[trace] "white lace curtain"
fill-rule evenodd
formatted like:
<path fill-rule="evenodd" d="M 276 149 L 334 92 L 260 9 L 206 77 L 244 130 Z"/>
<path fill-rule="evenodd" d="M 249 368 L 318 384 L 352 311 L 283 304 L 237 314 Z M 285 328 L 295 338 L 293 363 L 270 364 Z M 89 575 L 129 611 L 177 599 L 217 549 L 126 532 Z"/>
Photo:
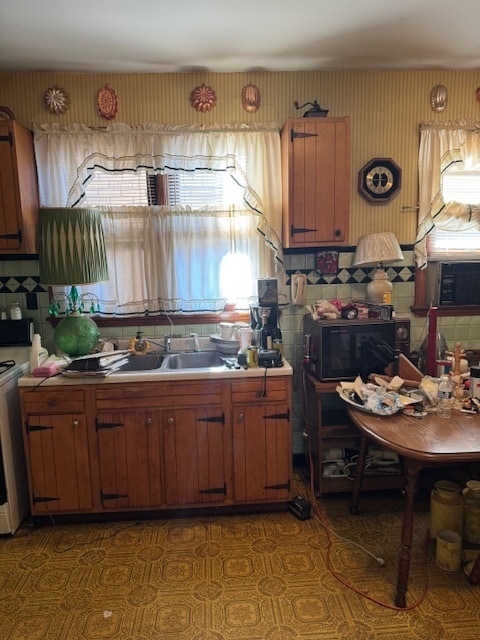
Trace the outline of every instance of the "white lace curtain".
<path fill-rule="evenodd" d="M 421 269 L 427 265 L 427 237 L 436 229 L 449 232 L 476 231 L 480 230 L 480 206 L 467 205 L 456 202 L 444 202 L 441 190 L 443 173 L 453 164 L 458 164 L 463 167 L 480 168 L 480 122 L 454 122 L 450 123 L 425 123 L 421 125 L 420 132 L 419 167 L 419 219 L 415 247 L 416 262 Z"/>
<path fill-rule="evenodd" d="M 139 167 L 164 174 L 203 169 L 228 173 L 242 194 L 243 207 L 228 205 L 221 208 L 210 206 L 195 210 L 185 207 L 150 206 L 142 207 L 102 207 L 102 212 L 109 265 L 110 281 L 94 286 L 105 314 L 122 314 L 221 311 L 226 302 L 236 301 L 238 308 L 246 308 L 256 293 L 256 278 L 276 276 L 279 281 L 280 302 L 287 301 L 281 242 L 281 172 L 279 127 L 262 125 L 252 126 L 242 125 L 207 127 L 197 125 L 177 127 L 151 124 L 134 127 L 117 123 L 97 131 L 81 124 L 67 125 L 34 125 L 35 145 L 41 205 L 68 207 L 95 205 L 85 200 L 85 186 L 96 167 L 106 171 L 133 171 Z M 224 295 L 225 291 L 235 291 L 235 301 Z"/>

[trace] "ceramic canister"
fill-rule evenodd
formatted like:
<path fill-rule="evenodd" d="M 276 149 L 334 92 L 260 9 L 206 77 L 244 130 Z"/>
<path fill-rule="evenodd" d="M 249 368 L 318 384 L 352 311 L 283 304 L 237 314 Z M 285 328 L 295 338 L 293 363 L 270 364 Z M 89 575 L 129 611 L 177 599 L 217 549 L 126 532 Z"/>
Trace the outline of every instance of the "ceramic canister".
<path fill-rule="evenodd" d="M 457 532 L 449 530 L 443 530 L 438 532 L 436 539 L 436 563 L 441 569 L 449 571 L 457 571 L 461 565 L 462 537 Z"/>
<path fill-rule="evenodd" d="M 468 487 L 463 490 L 464 498 L 464 508 L 463 531 L 463 537 L 469 542 L 475 544 L 480 544 L 480 496 L 478 491 L 471 491 Z"/>
<path fill-rule="evenodd" d="M 461 536 L 463 532 L 463 525 L 464 513 L 463 498 L 461 494 L 461 487 L 455 483 L 447 481 L 437 481 L 431 493 L 430 500 L 430 521 L 429 534 L 431 538 L 436 538 L 439 531 L 446 530 L 454 531 Z"/>

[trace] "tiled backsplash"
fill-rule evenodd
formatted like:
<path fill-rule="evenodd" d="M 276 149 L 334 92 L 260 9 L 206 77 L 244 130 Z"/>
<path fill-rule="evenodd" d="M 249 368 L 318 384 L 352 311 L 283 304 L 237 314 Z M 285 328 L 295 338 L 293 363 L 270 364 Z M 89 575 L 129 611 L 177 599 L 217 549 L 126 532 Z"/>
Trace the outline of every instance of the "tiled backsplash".
<path fill-rule="evenodd" d="M 31 317 L 34 321 L 35 332 L 42 336 L 42 343 L 50 353 L 54 352 L 53 329 L 47 320 L 49 302 L 47 289 L 39 283 L 37 260 L 0 260 L 0 307 L 8 308 L 12 302 L 18 301 L 24 317 Z M 315 253 L 293 253 L 285 255 L 285 269 L 288 277 L 298 271 L 307 275 L 307 304 L 312 304 L 319 299 L 350 301 L 365 299 L 368 280 L 368 270 L 352 267 L 353 251 L 339 251 L 338 271 L 332 275 L 320 274 L 315 270 Z M 306 311 L 305 307 L 289 306 L 282 311 L 281 322 L 285 356 L 294 368 L 294 423 L 293 427 L 294 453 L 302 453 L 304 445 L 302 433 L 301 382 L 301 367 L 303 352 L 302 318 Z M 414 318 L 410 310 L 414 297 L 414 260 L 412 251 L 404 251 L 404 262 L 401 266 L 387 267 L 387 273 L 393 284 L 392 302 L 397 316 L 411 318 L 411 350 L 418 350 L 427 333 L 427 318 Z M 478 316 L 439 317 L 438 327 L 445 337 L 449 348 L 453 348 L 455 342 L 460 342 L 464 349 L 480 349 L 480 320 Z M 137 329 L 133 327 L 101 328 L 102 337 L 114 337 L 120 339 L 128 339 L 134 336 Z M 186 335 L 195 332 L 202 336 L 209 336 L 212 332 L 212 325 L 195 325 L 175 326 L 175 334 Z M 151 327 L 142 327 L 140 321 L 138 329 L 143 331 L 145 337 L 159 338 L 168 331 L 165 326 Z"/>

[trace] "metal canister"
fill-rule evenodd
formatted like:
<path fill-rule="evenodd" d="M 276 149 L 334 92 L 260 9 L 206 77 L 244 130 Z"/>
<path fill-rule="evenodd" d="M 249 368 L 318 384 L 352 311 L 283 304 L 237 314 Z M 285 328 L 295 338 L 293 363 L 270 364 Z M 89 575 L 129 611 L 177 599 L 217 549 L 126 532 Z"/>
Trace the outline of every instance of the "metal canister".
<path fill-rule="evenodd" d="M 282 340 L 278 339 L 274 339 L 272 343 L 272 347 L 280 353 L 282 356 L 283 348 Z"/>
<path fill-rule="evenodd" d="M 250 367 L 258 367 L 258 347 L 253 345 L 252 345 L 247 348 L 247 366 Z"/>

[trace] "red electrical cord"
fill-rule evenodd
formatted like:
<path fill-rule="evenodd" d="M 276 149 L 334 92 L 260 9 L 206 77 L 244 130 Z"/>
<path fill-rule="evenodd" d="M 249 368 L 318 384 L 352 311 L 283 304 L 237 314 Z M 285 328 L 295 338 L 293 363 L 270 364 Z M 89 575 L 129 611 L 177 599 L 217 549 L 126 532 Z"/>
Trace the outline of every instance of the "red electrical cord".
<path fill-rule="evenodd" d="M 315 495 L 314 486 L 314 467 L 309 434 L 310 423 L 308 417 L 305 413 L 306 404 L 305 371 L 304 369 L 302 378 L 303 396 L 303 417 L 308 439 L 308 454 L 310 470 L 310 486 L 308 490 L 310 502 L 313 504 L 315 518 L 323 528 L 327 536 L 327 566 L 332 576 L 349 589 L 360 596 L 387 609 L 402 611 L 411 610 L 419 606 L 424 599 L 428 590 L 427 552 L 428 540 L 428 532 L 426 533 L 423 554 L 424 588 L 418 600 L 412 604 L 405 607 L 398 607 L 379 600 L 356 588 L 335 570 L 331 560 L 332 540 L 330 527 L 324 521 Z M 348 542 L 347 538 L 338 537 Z M 357 546 L 357 542 L 349 541 Z M 367 551 L 368 554 L 374 556 Z"/>

